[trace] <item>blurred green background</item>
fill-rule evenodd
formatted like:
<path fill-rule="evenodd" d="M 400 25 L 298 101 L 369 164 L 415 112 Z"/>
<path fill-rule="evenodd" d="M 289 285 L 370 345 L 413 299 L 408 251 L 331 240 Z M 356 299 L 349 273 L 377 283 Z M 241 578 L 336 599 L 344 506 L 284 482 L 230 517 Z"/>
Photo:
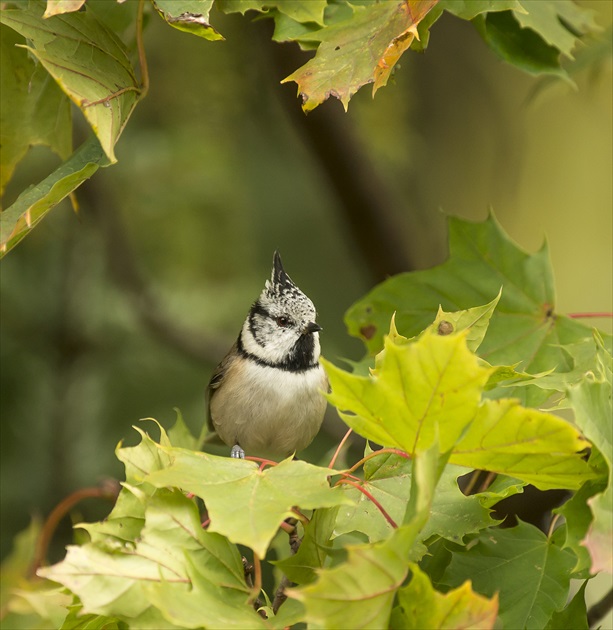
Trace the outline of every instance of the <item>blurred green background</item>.
<path fill-rule="evenodd" d="M 363 346 L 344 332 L 343 313 L 382 277 L 352 235 L 347 223 L 348 205 L 334 185 L 334 163 L 321 158 L 340 138 L 325 138 L 325 128 L 340 129 L 342 147 L 367 168 L 352 175 L 388 208 L 411 267 L 424 269 L 446 258 L 445 213 L 482 221 L 492 207 L 503 226 L 527 251 L 537 250 L 547 235 L 557 280 L 558 312 L 612 311 L 612 97 L 610 52 L 573 77 L 578 87 L 528 76 L 497 60 L 470 25 L 445 14 L 433 28 L 426 54 L 406 53 L 393 83 L 372 98 L 366 87 L 351 101 L 347 115 L 333 98 L 302 121 L 294 84 L 279 85 L 297 58 L 295 49 L 270 43 L 269 24 L 215 13 L 210 17 L 228 41 L 211 43 L 172 29 L 152 14 L 144 34 L 152 81 L 149 96 L 138 106 L 117 147 L 118 165 L 99 172 L 77 192 L 81 210 L 76 215 L 67 203 L 58 208 L 1 264 L 1 442 L 2 556 L 8 552 L 13 534 L 27 525 L 32 514 L 47 514 L 66 494 L 110 476 L 122 479 L 122 468 L 112 452 L 119 441 L 137 442 L 130 425 L 151 416 L 170 426 L 179 407 L 191 429 L 198 432 L 204 419 L 204 390 L 214 366 L 234 340 L 248 309 L 269 276 L 273 250 L 280 249 L 287 272 L 317 305 L 325 357 L 360 359 Z M 35 148 L 21 165 L 5 197 L 6 207 L 25 184 L 40 180 L 57 160 L 46 150 Z M 345 433 L 330 409 L 323 432 L 304 457 L 317 462 Z M 590 2 L 604 31 L 610 27 L 612 2 Z M 100 518 L 106 507 L 83 505 L 84 518 Z M 308 140 L 315 128 L 321 137 L 318 152 Z M 610 320 L 592 320 L 610 332 Z"/>

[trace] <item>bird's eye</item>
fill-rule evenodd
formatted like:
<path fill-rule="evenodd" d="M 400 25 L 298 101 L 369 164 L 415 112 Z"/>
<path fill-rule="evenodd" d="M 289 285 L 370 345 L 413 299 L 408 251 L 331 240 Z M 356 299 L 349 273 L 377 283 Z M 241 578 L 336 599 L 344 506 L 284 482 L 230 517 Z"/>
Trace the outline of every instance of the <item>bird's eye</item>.
<path fill-rule="evenodd" d="M 283 328 L 287 327 L 289 324 L 289 319 L 285 316 L 280 316 L 275 318 L 277 325 Z"/>

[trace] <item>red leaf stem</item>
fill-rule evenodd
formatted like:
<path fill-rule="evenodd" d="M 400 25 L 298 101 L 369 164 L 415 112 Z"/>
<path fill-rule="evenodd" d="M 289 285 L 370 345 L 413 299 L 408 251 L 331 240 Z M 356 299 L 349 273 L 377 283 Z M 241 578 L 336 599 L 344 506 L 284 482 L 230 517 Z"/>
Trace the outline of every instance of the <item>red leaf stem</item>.
<path fill-rule="evenodd" d="M 583 313 L 572 313 L 568 314 L 568 317 L 573 318 L 581 319 L 582 318 L 613 318 L 613 312 L 585 312 Z"/>
<path fill-rule="evenodd" d="M 350 485 L 358 490 L 364 494 L 379 510 L 384 517 L 393 528 L 397 530 L 398 526 L 396 523 L 385 509 L 377 499 L 375 499 L 373 495 L 361 485 L 350 480 L 346 479 L 341 479 L 334 485 L 345 484 Z"/>
<path fill-rule="evenodd" d="M 350 427 L 340 442 L 332 458 L 328 467 L 332 469 L 345 443 L 353 431 Z"/>
<path fill-rule="evenodd" d="M 409 454 L 399 449 L 391 448 L 383 448 L 373 452 L 366 456 L 360 460 L 352 467 L 346 473 L 351 473 L 370 459 L 376 456 L 387 453 L 395 454 L 407 459 L 411 459 Z"/>

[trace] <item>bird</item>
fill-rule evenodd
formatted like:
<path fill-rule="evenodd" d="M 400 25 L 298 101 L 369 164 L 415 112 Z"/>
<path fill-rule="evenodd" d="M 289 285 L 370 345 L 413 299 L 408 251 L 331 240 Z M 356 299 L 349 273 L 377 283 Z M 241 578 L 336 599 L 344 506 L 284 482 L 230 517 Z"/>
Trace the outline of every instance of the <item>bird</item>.
<path fill-rule="evenodd" d="M 320 429 L 327 404 L 324 394 L 329 388 L 327 376 L 319 361 L 320 351 L 319 332 L 323 329 L 316 322 L 316 310 L 312 301 L 302 292 L 285 271 L 279 253 L 275 250 L 271 276 L 257 300 L 252 304 L 235 343 L 214 371 L 207 388 L 209 426 L 231 450 L 231 458 L 244 459 L 245 454 L 263 458 L 286 458 L 308 446 Z"/>

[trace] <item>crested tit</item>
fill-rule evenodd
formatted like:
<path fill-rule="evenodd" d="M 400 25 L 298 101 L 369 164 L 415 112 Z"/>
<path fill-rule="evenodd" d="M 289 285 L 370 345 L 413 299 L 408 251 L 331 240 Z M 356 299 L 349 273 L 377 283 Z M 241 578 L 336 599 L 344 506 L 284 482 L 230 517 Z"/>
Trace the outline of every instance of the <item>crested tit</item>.
<path fill-rule="evenodd" d="M 315 322 L 316 310 L 310 299 L 297 287 L 284 270 L 279 254 L 275 251 L 271 279 L 266 281 L 264 290 L 251 308 L 236 342 L 214 372 L 208 386 L 208 402 L 209 422 L 223 441 L 231 448 L 231 457 L 244 459 L 245 453 L 262 457 L 286 457 L 310 444 L 320 428 L 327 403 L 322 393 L 328 391 L 328 380 L 323 368 L 318 361 L 320 354 L 319 332 L 322 328 Z"/>

